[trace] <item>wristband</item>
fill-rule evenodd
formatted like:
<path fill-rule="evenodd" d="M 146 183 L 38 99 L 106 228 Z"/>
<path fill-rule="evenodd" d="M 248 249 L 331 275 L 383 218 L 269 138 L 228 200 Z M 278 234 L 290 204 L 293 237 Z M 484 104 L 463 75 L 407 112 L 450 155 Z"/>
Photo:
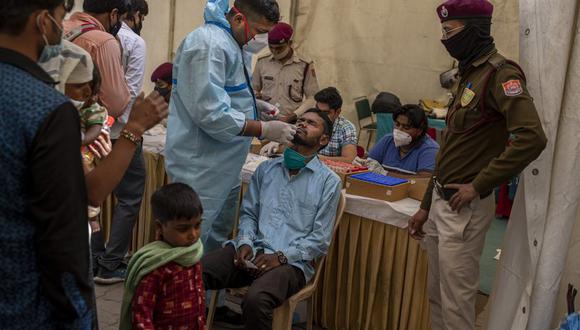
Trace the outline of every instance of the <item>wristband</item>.
<path fill-rule="evenodd" d="M 139 146 L 143 139 L 142 137 L 138 138 L 135 134 L 127 130 L 128 129 L 123 129 L 121 132 L 120 137 L 124 138 L 135 144 L 137 146 Z"/>

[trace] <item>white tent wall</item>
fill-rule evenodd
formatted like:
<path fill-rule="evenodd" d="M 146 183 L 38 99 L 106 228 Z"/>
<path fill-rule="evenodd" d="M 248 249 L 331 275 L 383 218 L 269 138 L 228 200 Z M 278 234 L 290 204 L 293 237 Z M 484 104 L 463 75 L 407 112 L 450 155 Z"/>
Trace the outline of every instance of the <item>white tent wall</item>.
<path fill-rule="evenodd" d="M 565 313 L 565 290 L 568 282 L 580 286 L 580 255 L 578 206 L 580 197 L 580 114 L 577 107 L 580 103 L 580 47 L 579 14 L 580 6 L 576 0 L 520 0 L 521 63 L 528 76 L 528 86 L 535 99 L 549 142 L 542 156 L 525 171 L 524 183 L 519 190 L 507 231 L 492 294 L 488 329 L 552 329 L 557 327 Z"/>
<path fill-rule="evenodd" d="M 300 51 L 315 61 L 318 79 L 321 87 L 334 86 L 340 90 L 345 101 L 343 109 L 347 117 L 356 123 L 356 116 L 353 106 L 353 98 L 361 96 L 369 96 L 371 103 L 377 93 L 383 91 L 393 92 L 400 97 L 403 103 L 417 103 L 421 98 L 445 99 L 447 91 L 439 86 L 439 74 L 451 67 L 453 62 L 440 41 L 441 35 L 441 28 L 435 9 L 443 1 L 437 0 L 391 0 L 387 1 L 367 0 L 296 0 L 297 10 L 295 40 Z M 518 0 L 492 0 L 495 7 L 492 30 L 498 48 L 505 56 L 518 60 Z"/>

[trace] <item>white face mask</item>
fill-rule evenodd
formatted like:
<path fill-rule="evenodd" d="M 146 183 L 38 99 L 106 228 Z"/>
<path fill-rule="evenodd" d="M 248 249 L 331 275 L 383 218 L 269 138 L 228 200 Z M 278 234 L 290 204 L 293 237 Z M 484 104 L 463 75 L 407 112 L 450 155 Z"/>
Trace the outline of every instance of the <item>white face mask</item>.
<path fill-rule="evenodd" d="M 83 107 L 85 103 L 84 101 L 73 100 L 75 99 L 69 98 L 70 102 L 74 105 L 77 110 L 81 110 Z"/>
<path fill-rule="evenodd" d="M 393 131 L 393 135 L 395 146 L 398 147 L 409 145 L 412 141 L 412 136 L 407 133 L 398 129 L 394 129 Z"/>
<path fill-rule="evenodd" d="M 261 51 L 266 47 L 268 46 L 268 36 L 267 32 L 262 34 L 258 34 L 245 45 L 244 48 L 247 52 L 254 54 L 257 54 Z"/>

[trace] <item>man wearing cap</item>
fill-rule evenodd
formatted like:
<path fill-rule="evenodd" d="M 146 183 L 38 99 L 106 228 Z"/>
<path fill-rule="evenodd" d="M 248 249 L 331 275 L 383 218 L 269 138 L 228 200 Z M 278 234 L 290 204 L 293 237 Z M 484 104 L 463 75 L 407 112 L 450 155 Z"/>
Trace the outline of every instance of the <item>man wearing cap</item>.
<path fill-rule="evenodd" d="M 153 71 L 151 78 L 151 82 L 155 83 L 155 89 L 159 94 L 165 98 L 166 102 L 170 102 L 170 96 L 172 88 L 172 76 L 173 64 L 168 62 L 162 64 Z"/>
<path fill-rule="evenodd" d="M 258 98 L 278 107 L 281 112 L 281 118 L 286 121 L 293 121 L 308 108 L 312 108 L 315 103 L 313 99 L 314 94 L 319 90 L 313 62 L 295 52 L 292 46 L 293 29 L 288 23 L 278 23 L 268 34 L 268 43 L 271 54 L 258 59 L 253 76 L 252 84 Z"/>
<path fill-rule="evenodd" d="M 494 216 L 493 189 L 519 173 L 543 151 L 547 141 L 533 101 L 526 87 L 525 75 L 517 64 L 504 58 L 496 49 L 490 33 L 493 5 L 486 0 L 449 0 L 438 7 L 437 11 L 442 25 L 442 42 L 449 54 L 459 61 L 459 79 L 453 87 L 454 97 L 451 101 L 446 121 L 447 127 L 437 156 L 433 179 L 423 199 L 420 210 L 409 220 L 409 234 L 416 239 L 423 239 L 428 252 L 429 267 L 428 286 L 431 309 L 432 329 L 474 329 L 475 315 L 475 301 L 479 283 L 479 263 L 487 231 Z"/>

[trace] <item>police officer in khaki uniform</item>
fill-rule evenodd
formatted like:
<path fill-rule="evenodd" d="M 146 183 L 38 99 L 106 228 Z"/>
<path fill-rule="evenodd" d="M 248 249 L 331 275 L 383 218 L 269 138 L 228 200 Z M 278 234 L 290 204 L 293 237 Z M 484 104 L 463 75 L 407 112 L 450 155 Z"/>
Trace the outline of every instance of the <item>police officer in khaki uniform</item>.
<path fill-rule="evenodd" d="M 436 162 L 434 176 L 421 205 L 421 209 L 409 220 L 409 234 L 416 239 L 423 239 L 428 253 L 429 270 L 428 287 L 431 310 L 432 329 L 463 330 L 474 329 L 475 317 L 475 301 L 479 283 L 479 263 L 487 231 L 494 216 L 494 204 L 493 189 L 519 173 L 543 151 L 547 141 L 532 98 L 526 88 L 525 75 L 519 66 L 498 53 L 490 33 L 493 5 L 486 0 L 449 0 L 438 7 L 437 11 L 442 25 L 442 42 L 452 57 L 459 61 L 459 79 L 453 89 L 454 97 L 450 104 L 446 128 Z"/>
<path fill-rule="evenodd" d="M 292 41 L 293 29 L 288 23 L 279 23 L 268 33 L 268 42 L 271 54 L 258 59 L 254 72 L 252 84 L 257 97 L 279 108 L 281 119 L 287 121 L 293 121 L 308 108 L 312 108 L 315 104 L 313 97 L 319 89 L 313 62 L 297 54 L 292 47 Z"/>

